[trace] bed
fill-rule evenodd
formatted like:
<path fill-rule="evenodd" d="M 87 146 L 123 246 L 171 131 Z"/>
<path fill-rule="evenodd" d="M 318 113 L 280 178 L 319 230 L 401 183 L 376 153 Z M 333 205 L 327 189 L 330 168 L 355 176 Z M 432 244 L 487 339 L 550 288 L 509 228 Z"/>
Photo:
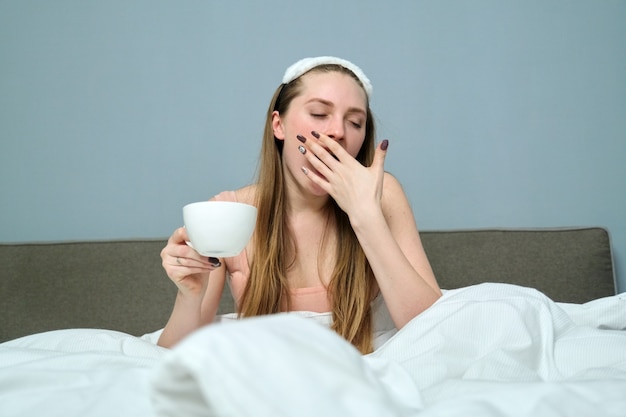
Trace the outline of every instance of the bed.
<path fill-rule="evenodd" d="M 434 305 L 399 331 L 392 329 L 377 336 L 377 350 L 365 357 L 326 328 L 327 314 L 291 313 L 236 321 L 232 313 L 232 299 L 224 293 L 218 322 L 195 332 L 170 351 L 154 344 L 171 308 L 176 290 L 160 269 L 159 253 L 164 240 L 0 244 L 0 261 L 5 267 L 0 285 L 3 297 L 0 354 L 0 416 L 367 416 L 626 416 L 626 294 L 616 294 L 609 233 L 603 228 L 465 230 L 421 232 L 424 245 L 445 295 Z"/>

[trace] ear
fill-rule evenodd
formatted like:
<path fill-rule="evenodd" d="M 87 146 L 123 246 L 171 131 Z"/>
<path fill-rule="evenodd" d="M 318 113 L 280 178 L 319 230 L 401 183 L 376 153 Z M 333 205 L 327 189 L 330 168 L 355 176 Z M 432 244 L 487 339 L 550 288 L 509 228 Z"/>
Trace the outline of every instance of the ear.
<path fill-rule="evenodd" d="M 274 137 L 279 140 L 284 140 L 285 138 L 285 134 L 283 129 L 282 120 L 278 111 L 273 111 L 272 114 L 272 125 Z"/>

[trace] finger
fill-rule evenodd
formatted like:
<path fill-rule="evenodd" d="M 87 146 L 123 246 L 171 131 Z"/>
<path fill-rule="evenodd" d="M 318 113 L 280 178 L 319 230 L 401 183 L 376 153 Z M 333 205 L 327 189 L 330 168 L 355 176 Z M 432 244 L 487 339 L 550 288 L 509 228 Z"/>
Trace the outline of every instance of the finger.
<path fill-rule="evenodd" d="M 168 243 L 176 244 L 180 244 L 185 242 L 189 239 L 188 238 L 187 232 L 185 227 L 181 227 L 177 229 L 173 232 L 173 233 L 168 240 Z"/>
<path fill-rule="evenodd" d="M 306 167 L 303 166 L 301 169 L 302 171 L 309 179 L 311 181 L 330 194 L 332 190 L 330 185 L 327 179 L 323 178 L 310 170 Z M 317 161 L 322 165 L 322 162 Z M 323 166 L 327 169 L 329 168 Z"/>
<path fill-rule="evenodd" d="M 315 166 L 315 163 L 322 162 L 324 165 L 332 170 L 337 164 L 341 162 L 339 158 L 331 149 L 332 146 L 338 153 L 337 147 L 343 149 L 335 142 L 330 138 L 328 142 L 332 141 L 332 144 L 323 142 L 319 140 L 315 142 L 308 143 L 308 147 L 310 151 L 305 154 L 308 160 Z"/>
<path fill-rule="evenodd" d="M 208 270 L 215 267 L 207 261 L 199 259 L 192 258 L 181 256 L 169 255 L 166 261 L 169 266 L 180 269 L 180 268 Z"/>
<path fill-rule="evenodd" d="M 297 139 L 302 143 L 298 147 L 300 152 L 316 172 L 311 172 L 308 168 L 303 166 L 302 169 L 305 175 L 309 175 L 311 179 L 314 178 L 318 178 L 318 174 L 325 177 L 333 172 L 329 168 L 327 163 L 331 163 L 329 158 L 326 163 L 322 160 L 324 156 L 328 156 L 329 152 L 323 147 L 318 144 L 314 141 L 308 140 L 302 135 L 297 135 Z M 331 158 L 335 163 L 337 160 Z M 315 149 L 311 149 L 312 146 Z"/>
<path fill-rule="evenodd" d="M 327 180 L 333 172 L 333 167 L 329 167 L 329 164 L 336 163 L 338 162 L 333 159 L 333 162 L 328 161 L 326 162 L 322 160 L 322 159 L 311 152 L 307 157 L 307 160 L 314 170 L 313 174 L 318 174 L 323 177 Z"/>
<path fill-rule="evenodd" d="M 177 280 L 185 279 L 185 277 L 197 274 L 201 274 L 210 272 L 220 267 L 219 265 L 213 265 L 210 263 L 200 262 L 195 259 L 179 257 L 172 257 L 168 260 L 168 264 L 166 267 L 169 276 Z"/>
<path fill-rule="evenodd" d="M 200 266 L 201 267 L 205 267 L 209 266 L 215 268 L 216 268 L 222 265 L 221 259 L 213 257 L 208 257 L 201 255 L 191 247 L 187 246 L 188 247 L 183 247 L 179 250 L 171 253 L 178 266 L 182 264 L 181 263 L 187 266 L 194 267 Z"/>
<path fill-rule="evenodd" d="M 383 169 L 389 143 L 390 142 L 386 139 L 379 144 L 375 151 L 374 160 L 373 158 L 372 166 L 377 167 L 381 167 L 379 168 Z"/>
<path fill-rule="evenodd" d="M 162 250 L 161 254 L 164 266 L 182 267 L 197 267 L 206 268 L 210 266 L 218 266 L 222 263 L 215 259 L 210 259 L 199 254 L 192 248 L 188 246 L 184 239 L 181 243 L 177 238 L 172 238 L 175 242 L 171 242 Z"/>
<path fill-rule="evenodd" d="M 325 135 L 320 135 L 317 143 L 321 145 L 326 152 L 336 160 L 344 162 L 346 158 L 350 156 L 346 150 L 335 140 Z"/>
<path fill-rule="evenodd" d="M 188 238 L 186 228 L 182 227 L 175 230 L 170 237 L 166 245 L 161 252 L 161 256 L 164 262 L 171 265 L 176 265 L 171 261 L 175 261 L 178 258 L 199 258 L 199 255 L 191 248 L 187 244 Z"/>
<path fill-rule="evenodd" d="M 204 266 L 203 262 L 195 259 L 189 258 L 183 256 L 179 256 L 171 255 L 168 259 L 169 265 L 178 268 L 182 267 L 183 268 L 189 268 L 200 267 Z M 208 262 L 206 266 L 208 268 Z"/>

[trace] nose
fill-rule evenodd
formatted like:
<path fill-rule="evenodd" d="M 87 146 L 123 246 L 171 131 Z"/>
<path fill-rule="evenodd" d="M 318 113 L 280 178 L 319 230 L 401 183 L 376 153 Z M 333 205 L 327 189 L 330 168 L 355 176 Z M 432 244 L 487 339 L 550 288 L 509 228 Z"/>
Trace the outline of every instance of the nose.
<path fill-rule="evenodd" d="M 345 131 L 344 124 L 342 119 L 337 117 L 333 117 L 329 122 L 329 124 L 327 125 L 325 134 L 333 139 L 337 141 L 343 139 Z"/>

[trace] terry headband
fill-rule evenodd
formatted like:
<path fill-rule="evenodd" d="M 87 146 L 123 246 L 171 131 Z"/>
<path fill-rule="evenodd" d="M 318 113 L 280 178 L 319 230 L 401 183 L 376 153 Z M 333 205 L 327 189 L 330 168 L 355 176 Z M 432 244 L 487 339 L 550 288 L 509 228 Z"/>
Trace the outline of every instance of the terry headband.
<path fill-rule="evenodd" d="M 282 80 L 282 84 L 287 84 L 314 68 L 321 65 L 332 64 L 339 65 L 351 71 L 360 81 L 369 98 L 371 96 L 373 89 L 370 81 L 359 67 L 348 61 L 340 58 L 329 56 L 323 56 L 319 57 L 311 57 L 302 59 L 293 64 L 286 70 Z"/>

